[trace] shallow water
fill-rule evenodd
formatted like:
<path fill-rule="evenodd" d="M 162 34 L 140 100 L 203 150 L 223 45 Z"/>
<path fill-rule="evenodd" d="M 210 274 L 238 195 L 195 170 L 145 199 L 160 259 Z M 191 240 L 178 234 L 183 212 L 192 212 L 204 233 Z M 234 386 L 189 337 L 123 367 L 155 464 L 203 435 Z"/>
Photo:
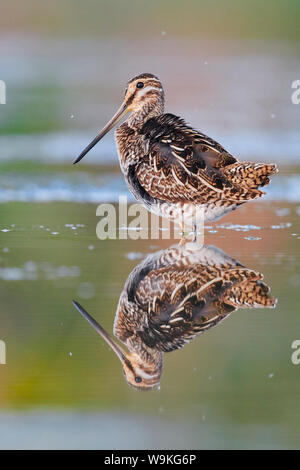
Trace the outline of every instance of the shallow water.
<path fill-rule="evenodd" d="M 180 350 L 165 354 L 165 364 L 160 387 L 144 393 L 138 392 L 128 386 L 123 377 L 118 359 L 72 306 L 72 299 L 77 299 L 100 323 L 111 334 L 119 296 L 129 274 L 145 255 L 169 248 L 173 240 L 97 240 L 95 230 L 98 219 L 95 214 L 96 204 L 48 203 L 29 203 L 10 202 L 1 205 L 0 249 L 1 337 L 7 344 L 7 365 L 1 365 L 0 399 L 2 411 L 1 428 L 12 429 L 1 438 L 1 447 L 25 446 L 54 447 L 59 443 L 59 433 L 50 430 L 62 426 L 66 433 L 74 427 L 83 425 L 84 433 L 71 435 L 64 442 L 67 447 L 128 448 L 142 447 L 151 443 L 150 447 L 212 448 L 279 447 L 290 448 L 299 446 L 299 367 L 291 363 L 292 342 L 299 337 L 299 248 L 300 238 L 299 205 L 288 202 L 258 202 L 246 205 L 205 229 L 205 244 L 214 245 L 249 268 L 262 273 L 278 303 L 275 309 L 241 309 L 233 313 L 219 325 L 197 338 Z M 131 443 L 125 433 L 128 427 L 135 430 Z M 21 429 L 27 429 L 35 437 L 25 439 Z M 33 415 L 28 410 L 37 408 L 41 410 Z M 97 433 L 89 443 L 90 433 Z M 14 442 L 15 423 L 18 429 Z M 155 430 L 149 439 L 149 429 Z M 105 428 L 111 430 L 109 439 Z"/>

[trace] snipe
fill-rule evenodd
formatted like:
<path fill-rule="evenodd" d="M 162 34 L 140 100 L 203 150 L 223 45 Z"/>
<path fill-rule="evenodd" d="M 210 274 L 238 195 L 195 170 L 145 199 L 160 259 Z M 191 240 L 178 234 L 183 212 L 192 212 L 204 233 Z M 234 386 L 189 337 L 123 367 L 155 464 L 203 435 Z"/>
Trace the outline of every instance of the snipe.
<path fill-rule="evenodd" d="M 81 305 L 74 301 L 74 305 L 111 347 L 121 361 L 125 378 L 129 385 L 142 390 L 148 390 L 158 385 L 162 374 L 164 353 L 181 348 L 193 338 L 218 324 L 232 312 L 240 308 L 274 307 L 277 301 L 269 295 L 269 287 L 262 281 L 263 275 L 244 266 L 217 248 L 210 246 L 200 246 L 196 243 L 188 243 L 183 247 L 178 245 L 157 253 L 150 255 L 130 273 L 120 297 L 114 324 L 114 335 L 129 349 L 129 353 L 124 352 L 99 324 L 87 313 Z"/>
<path fill-rule="evenodd" d="M 196 208 L 201 208 L 201 217 L 208 221 L 216 220 L 245 202 L 261 197 L 264 193 L 258 188 L 269 183 L 269 176 L 277 172 L 276 164 L 240 162 L 214 140 L 187 125 L 184 120 L 172 114 L 164 114 L 164 92 L 160 80 L 152 74 L 144 73 L 130 80 L 126 89 L 123 103 L 114 116 L 73 163 L 79 162 L 122 117 L 131 112 L 130 116 L 116 131 L 116 136 L 120 165 L 130 190 L 138 201 L 144 204 L 150 211 L 173 220 L 182 220 L 187 225 L 195 222 Z"/>

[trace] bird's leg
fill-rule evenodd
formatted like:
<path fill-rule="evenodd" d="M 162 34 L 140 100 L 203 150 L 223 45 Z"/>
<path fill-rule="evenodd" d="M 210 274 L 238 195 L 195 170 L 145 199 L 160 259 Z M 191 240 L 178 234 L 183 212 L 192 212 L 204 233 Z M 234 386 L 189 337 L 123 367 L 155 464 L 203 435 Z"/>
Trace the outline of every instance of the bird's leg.
<path fill-rule="evenodd" d="M 192 241 L 193 243 L 197 242 L 197 225 L 195 224 L 193 225 L 192 234 Z"/>
<path fill-rule="evenodd" d="M 182 217 L 181 226 L 181 238 L 179 244 L 180 246 L 184 246 L 186 242 L 185 235 L 185 227 L 183 218 Z"/>

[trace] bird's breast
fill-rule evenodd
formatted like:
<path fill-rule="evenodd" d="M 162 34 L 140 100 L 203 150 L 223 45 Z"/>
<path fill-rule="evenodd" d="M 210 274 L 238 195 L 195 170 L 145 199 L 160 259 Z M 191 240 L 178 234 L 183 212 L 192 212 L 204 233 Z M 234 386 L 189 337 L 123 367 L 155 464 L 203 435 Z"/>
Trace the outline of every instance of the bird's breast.
<path fill-rule="evenodd" d="M 144 157 L 147 151 L 147 143 L 142 135 L 133 129 L 128 126 L 127 123 L 124 123 L 116 130 L 115 135 L 118 152 L 119 160 L 122 171 L 126 174 L 129 167 L 137 163 L 140 159 Z"/>

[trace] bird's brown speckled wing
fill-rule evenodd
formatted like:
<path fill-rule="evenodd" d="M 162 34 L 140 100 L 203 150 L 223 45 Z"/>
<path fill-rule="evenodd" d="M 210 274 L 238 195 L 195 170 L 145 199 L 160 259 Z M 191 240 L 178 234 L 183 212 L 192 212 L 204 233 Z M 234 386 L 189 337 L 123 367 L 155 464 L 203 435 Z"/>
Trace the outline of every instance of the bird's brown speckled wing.
<path fill-rule="evenodd" d="M 220 198 L 224 196 L 228 199 L 239 200 L 250 198 L 245 196 L 245 189 L 233 184 L 228 176 L 224 175 L 224 168 L 237 163 L 236 159 L 214 140 L 187 126 L 183 120 L 171 114 L 164 114 L 146 122 L 141 131 L 147 143 L 147 153 L 141 160 L 136 169 L 137 178 L 146 191 L 153 197 L 173 202 L 191 202 L 202 203 L 211 202 L 214 197 Z"/>
<path fill-rule="evenodd" d="M 236 308 L 219 300 L 219 296 L 226 287 L 224 283 L 220 280 L 214 280 L 208 287 L 203 286 L 203 293 L 199 287 L 193 286 L 193 277 L 190 284 L 178 284 L 174 290 L 174 285 L 166 285 L 166 289 L 162 291 L 159 295 L 153 297 L 151 302 L 148 306 L 148 326 L 138 333 L 148 347 L 155 348 L 165 352 L 170 352 L 183 346 L 197 335 L 216 325 Z M 198 284 L 195 279 L 194 284 Z"/>
<path fill-rule="evenodd" d="M 257 198 L 265 194 L 257 188 L 269 183 L 269 176 L 277 171 L 276 165 L 261 164 L 250 162 L 239 162 L 220 145 L 214 140 L 190 127 L 180 118 L 171 114 L 165 114 L 148 120 L 140 131 L 143 136 L 145 144 L 145 153 L 135 168 L 135 174 L 139 183 L 149 195 L 160 200 L 175 203 L 214 204 L 223 199 L 234 204 Z"/>
<path fill-rule="evenodd" d="M 246 268 L 237 261 L 215 247 L 207 246 L 200 247 L 196 244 L 188 243 L 185 247 L 175 246 L 149 256 L 133 270 L 128 279 L 121 297 L 118 316 L 115 322 L 115 333 L 118 338 L 125 343 L 132 337 L 132 321 L 135 325 L 135 334 L 149 347 L 166 352 L 181 348 L 186 343 L 199 334 L 216 325 L 233 311 L 239 308 L 272 307 L 276 306 L 276 300 L 269 295 L 269 287 L 262 282 L 263 276 L 257 272 Z"/>
<path fill-rule="evenodd" d="M 216 325 L 239 307 L 273 306 L 274 300 L 268 296 L 269 288 L 261 280 L 261 274 L 243 267 L 237 267 L 232 269 L 220 270 L 213 267 L 198 266 L 182 270 L 167 268 L 163 268 L 148 274 L 139 285 L 134 298 L 141 308 L 147 311 L 148 323 L 139 334 L 143 341 L 150 347 L 154 347 L 166 352 L 178 349 L 197 335 Z"/>

